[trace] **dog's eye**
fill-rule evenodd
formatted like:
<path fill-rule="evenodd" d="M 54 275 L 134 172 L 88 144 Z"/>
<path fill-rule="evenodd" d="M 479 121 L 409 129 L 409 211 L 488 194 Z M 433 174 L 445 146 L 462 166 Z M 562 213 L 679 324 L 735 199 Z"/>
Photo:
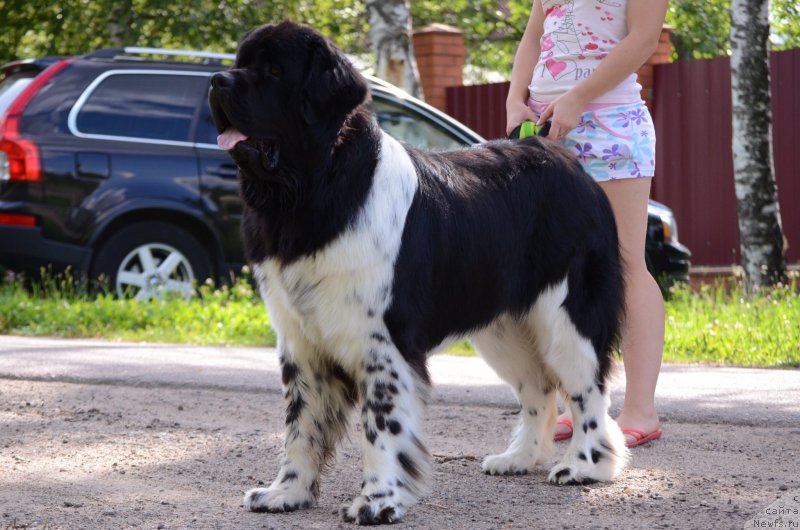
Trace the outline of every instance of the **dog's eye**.
<path fill-rule="evenodd" d="M 281 74 L 281 72 L 280 68 L 274 65 L 269 65 L 268 68 L 268 73 L 272 76 L 278 78 L 280 78 Z"/>

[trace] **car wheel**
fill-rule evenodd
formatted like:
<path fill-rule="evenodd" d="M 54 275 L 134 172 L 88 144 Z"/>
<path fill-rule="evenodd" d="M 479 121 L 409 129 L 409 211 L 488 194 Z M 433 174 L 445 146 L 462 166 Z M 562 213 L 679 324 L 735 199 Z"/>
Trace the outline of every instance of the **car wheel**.
<path fill-rule="evenodd" d="M 92 278 L 106 283 L 107 288 L 118 297 L 131 297 L 141 301 L 152 298 L 161 298 L 170 294 L 176 294 L 188 297 L 193 295 L 196 282 L 201 282 L 211 276 L 210 259 L 197 239 L 188 232 L 173 225 L 157 222 L 145 222 L 128 226 L 120 230 L 104 243 L 97 252 L 92 271 Z"/>

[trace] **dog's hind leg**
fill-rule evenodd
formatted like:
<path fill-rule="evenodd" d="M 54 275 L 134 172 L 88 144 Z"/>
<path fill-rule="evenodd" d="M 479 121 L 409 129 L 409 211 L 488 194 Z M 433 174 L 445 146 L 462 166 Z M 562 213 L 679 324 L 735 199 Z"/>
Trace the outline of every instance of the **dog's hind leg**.
<path fill-rule="evenodd" d="M 422 417 L 428 391 L 427 374 L 415 371 L 383 333 L 374 333 L 359 376 L 361 393 L 364 401 L 362 413 L 363 481 L 360 495 L 355 498 L 351 505 L 342 508 L 342 516 L 345 521 L 368 525 L 393 523 L 399 520 L 424 492 L 431 465 L 428 453 L 421 441 Z"/>
<path fill-rule="evenodd" d="M 244 498 L 244 508 L 259 512 L 287 512 L 312 507 L 319 494 L 319 480 L 322 469 L 333 460 L 336 446 L 346 429 L 349 412 L 358 399 L 358 391 L 355 382 L 340 366 L 325 356 L 321 356 L 306 348 L 281 345 L 282 380 L 287 401 L 284 455 L 277 477 L 268 488 L 258 488 L 247 491 Z"/>
<path fill-rule="evenodd" d="M 519 423 L 505 452 L 501 454 L 487 456 L 482 463 L 482 468 L 486 474 L 524 474 L 533 470 L 536 464 L 547 461 L 552 453 L 556 411 L 556 388 L 541 361 L 536 344 L 527 329 L 516 318 L 502 317 L 487 329 L 471 337 L 472 342 L 486 361 L 513 390 L 521 406 Z"/>
<path fill-rule="evenodd" d="M 567 401 L 572 414 L 574 429 L 570 444 L 562 461 L 551 470 L 549 481 L 559 484 L 569 484 L 612 480 L 621 470 L 627 461 L 628 453 L 621 430 L 608 414 L 609 400 L 606 394 L 604 372 L 600 368 L 600 355 L 610 355 L 609 351 L 597 353 L 590 339 L 579 331 L 564 304 L 568 292 L 567 281 L 545 290 L 537 300 L 530 317 L 533 327 L 543 351 L 545 364 L 555 374 L 568 397 Z"/>

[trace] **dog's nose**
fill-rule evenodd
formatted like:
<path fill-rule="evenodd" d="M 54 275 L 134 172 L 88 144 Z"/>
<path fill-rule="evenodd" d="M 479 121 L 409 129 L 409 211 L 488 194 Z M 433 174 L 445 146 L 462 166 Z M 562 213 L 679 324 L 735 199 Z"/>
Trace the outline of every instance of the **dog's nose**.
<path fill-rule="evenodd" d="M 219 89 L 228 87 L 233 85 L 233 76 L 228 72 L 218 72 L 213 74 L 211 78 L 211 83 L 212 87 Z"/>

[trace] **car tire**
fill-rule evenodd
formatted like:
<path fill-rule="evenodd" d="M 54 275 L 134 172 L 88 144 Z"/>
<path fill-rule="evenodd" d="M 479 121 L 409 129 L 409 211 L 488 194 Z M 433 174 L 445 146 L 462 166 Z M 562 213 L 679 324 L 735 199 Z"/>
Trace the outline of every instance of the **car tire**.
<path fill-rule="evenodd" d="M 200 242 L 189 232 L 174 225 L 160 222 L 141 222 L 122 228 L 105 241 L 96 252 L 91 277 L 112 294 L 119 297 L 131 297 L 142 300 L 176 294 L 191 297 L 194 293 L 194 286 L 212 276 L 211 261 Z"/>

